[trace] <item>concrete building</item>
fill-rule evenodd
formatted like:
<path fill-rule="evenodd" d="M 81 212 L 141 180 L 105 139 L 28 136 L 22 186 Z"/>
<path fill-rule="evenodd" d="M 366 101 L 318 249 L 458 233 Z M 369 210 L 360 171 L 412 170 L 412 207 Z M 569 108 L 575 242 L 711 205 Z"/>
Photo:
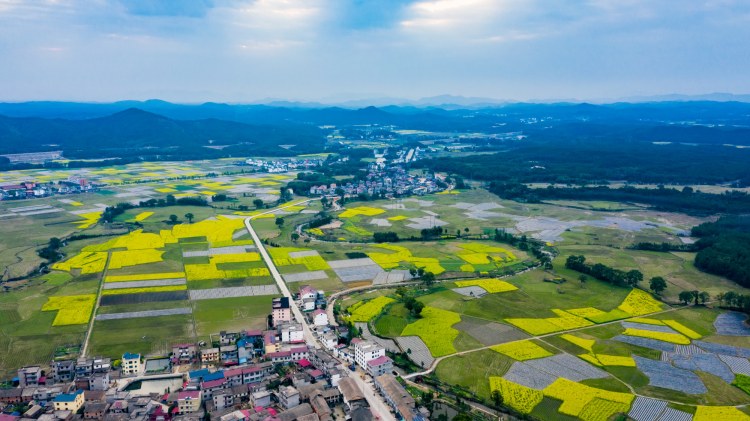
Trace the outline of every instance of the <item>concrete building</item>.
<path fill-rule="evenodd" d="M 365 367 L 368 374 L 373 377 L 373 378 L 384 374 L 391 373 L 393 369 L 393 361 L 387 356 L 382 356 L 367 362 Z"/>
<path fill-rule="evenodd" d="M 42 377 L 42 369 L 38 366 L 27 366 L 18 370 L 19 387 L 36 386 L 40 384 L 40 380 Z"/>
<path fill-rule="evenodd" d="M 282 297 L 273 299 L 272 304 L 272 314 L 273 322 L 275 326 L 282 322 L 288 322 L 292 319 L 290 302 L 288 297 Z"/>
<path fill-rule="evenodd" d="M 200 411 L 202 399 L 202 391 L 182 391 L 178 393 L 177 401 L 179 414 L 187 414 L 196 412 Z"/>
<path fill-rule="evenodd" d="M 126 353 L 123 354 L 121 361 L 121 370 L 122 374 L 127 376 L 132 375 L 136 375 L 140 374 L 141 370 L 141 358 L 140 354 Z"/>
<path fill-rule="evenodd" d="M 300 405 L 300 394 L 298 390 L 292 386 L 288 386 L 284 387 L 280 387 L 280 388 L 277 394 L 278 399 L 281 406 L 286 409 L 289 409 Z"/>
<path fill-rule="evenodd" d="M 51 370 L 50 375 L 55 383 L 60 383 L 69 382 L 73 380 L 75 376 L 75 360 L 64 360 L 62 361 L 53 361 L 50 365 Z"/>
<path fill-rule="evenodd" d="M 358 386 L 355 380 L 349 377 L 339 380 L 338 387 L 343 397 L 343 401 L 349 408 L 351 412 L 359 408 L 368 408 L 369 406 L 363 393 Z"/>
<path fill-rule="evenodd" d="M 328 316 L 326 311 L 321 309 L 317 309 L 312 312 L 312 321 L 315 326 L 327 326 L 329 323 Z"/>
<path fill-rule="evenodd" d="M 220 352 L 219 348 L 209 348 L 201 350 L 201 362 L 205 364 L 208 363 L 214 363 L 220 361 Z"/>
<path fill-rule="evenodd" d="M 382 395 L 387 404 L 403 419 L 408 420 L 412 420 L 416 418 L 416 405 L 414 399 L 396 379 L 392 374 L 384 374 L 374 378 L 373 383 L 375 387 Z"/>
<path fill-rule="evenodd" d="M 355 362 L 365 370 L 367 367 L 367 362 L 385 356 L 385 348 L 375 343 L 367 341 L 360 341 L 354 344 L 354 354 Z"/>
<path fill-rule="evenodd" d="M 53 400 L 54 411 L 70 411 L 75 414 L 84 404 L 84 390 L 78 390 L 73 393 L 61 394 L 57 395 Z"/>

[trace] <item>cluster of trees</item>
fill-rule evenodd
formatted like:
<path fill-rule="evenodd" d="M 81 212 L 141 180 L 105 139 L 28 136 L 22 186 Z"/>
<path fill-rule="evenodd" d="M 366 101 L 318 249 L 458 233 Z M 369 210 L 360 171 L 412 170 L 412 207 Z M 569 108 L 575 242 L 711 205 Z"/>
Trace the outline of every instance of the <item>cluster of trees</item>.
<path fill-rule="evenodd" d="M 52 237 L 44 248 L 37 250 L 37 254 L 42 258 L 46 260 L 50 263 L 56 262 L 62 258 L 62 254 L 59 249 L 65 244 L 61 239 L 56 237 Z"/>
<path fill-rule="evenodd" d="M 410 268 L 409 272 L 412 278 L 418 279 L 422 281 L 428 287 L 435 283 L 436 277 L 433 272 L 427 271 L 423 268 Z"/>
<path fill-rule="evenodd" d="M 100 221 L 109 223 L 113 222 L 116 217 L 123 214 L 127 210 L 141 207 L 146 208 L 177 206 L 208 206 L 209 204 L 206 199 L 199 197 L 185 197 L 177 199 L 172 195 L 168 195 L 163 199 L 150 199 L 146 201 L 142 201 L 137 205 L 123 202 L 111 207 L 107 207 L 103 212 Z M 192 217 L 187 219 L 192 221 Z"/>
<path fill-rule="evenodd" d="M 377 232 L 373 234 L 373 239 L 375 243 L 382 243 L 387 242 L 391 243 L 401 241 L 397 233 L 390 231 L 386 232 Z"/>
<path fill-rule="evenodd" d="M 704 305 L 710 298 L 710 294 L 705 291 L 699 291 L 695 290 L 689 291 L 685 290 L 678 293 L 678 300 L 686 305 L 692 301 L 695 305 Z"/>
<path fill-rule="evenodd" d="M 587 264 L 585 256 L 581 255 L 578 256 L 572 255 L 566 259 L 565 267 L 591 276 L 602 281 L 618 286 L 628 286 L 637 287 L 639 282 L 643 281 L 643 274 L 639 271 L 634 269 L 627 272 L 607 266 L 603 264 L 599 263 L 592 265 Z"/>
<path fill-rule="evenodd" d="M 179 219 L 177 215 L 173 214 L 169 215 L 169 222 L 174 225 L 178 223 Z M 184 215 L 187 220 L 191 224 L 194 218 L 194 214 L 191 213 L 187 213 Z"/>
<path fill-rule="evenodd" d="M 739 181 L 746 183 L 750 175 L 747 168 L 750 151 L 707 144 L 697 145 L 652 145 L 653 137 L 639 139 L 644 133 L 624 134 L 624 130 L 607 132 L 602 138 L 588 136 L 595 125 L 587 123 L 572 125 L 564 128 L 557 124 L 539 131 L 527 126 L 522 129 L 527 138 L 522 142 L 503 142 L 495 145 L 495 150 L 502 149 L 500 153 L 473 155 L 470 160 L 463 157 L 443 157 L 425 161 L 421 164 L 434 171 L 458 174 L 468 178 L 488 181 L 530 183 L 535 182 L 585 184 L 610 180 L 625 180 L 636 183 L 711 184 Z M 735 131 L 734 144 L 746 144 L 748 129 Z M 695 143 L 712 143 L 718 133 L 704 133 L 696 138 Z M 605 130 L 613 125 L 606 124 L 596 126 Z M 672 126 L 669 130 L 680 130 Z M 504 162 L 499 167 L 496 162 Z"/>
<path fill-rule="evenodd" d="M 693 228 L 692 235 L 700 238 L 695 244 L 699 250 L 694 261 L 696 267 L 710 273 L 726 277 L 745 287 L 750 287 L 750 216 L 737 216 L 723 217 L 715 222 L 704 223 Z"/>
<path fill-rule="evenodd" d="M 523 251 L 528 251 L 541 262 L 542 266 L 546 269 L 552 269 L 552 260 L 554 256 L 551 251 L 545 249 L 545 244 L 539 240 L 529 239 L 526 235 L 516 236 L 501 229 L 495 229 L 494 241 L 509 244 Z"/>
<path fill-rule="evenodd" d="M 640 242 L 632 245 L 630 248 L 636 250 L 663 252 L 679 251 L 682 252 L 692 252 L 697 250 L 697 246 L 694 244 L 676 244 L 665 242 L 660 243 L 648 242 Z"/>
<path fill-rule="evenodd" d="M 750 295 L 746 295 L 737 293 L 732 291 L 729 291 L 724 293 L 719 293 L 716 297 L 716 299 L 722 307 L 723 306 L 742 311 L 746 313 L 750 313 Z"/>
<path fill-rule="evenodd" d="M 411 295 L 407 289 L 403 287 L 399 287 L 396 291 L 396 294 L 399 300 L 410 313 L 413 317 L 417 318 L 421 316 L 421 313 L 425 306 L 422 302 L 417 300 Z"/>
<path fill-rule="evenodd" d="M 436 227 L 422 229 L 420 232 L 420 235 L 423 240 L 429 240 L 438 239 L 442 236 L 444 232 L 443 228 L 439 226 L 434 226 Z"/>
<path fill-rule="evenodd" d="M 318 172 L 302 172 L 297 174 L 297 179 L 287 183 L 286 188 L 292 189 L 295 194 L 300 195 L 308 195 L 311 187 L 322 185 L 329 185 L 332 183 L 337 183 L 337 180 L 331 176 Z"/>

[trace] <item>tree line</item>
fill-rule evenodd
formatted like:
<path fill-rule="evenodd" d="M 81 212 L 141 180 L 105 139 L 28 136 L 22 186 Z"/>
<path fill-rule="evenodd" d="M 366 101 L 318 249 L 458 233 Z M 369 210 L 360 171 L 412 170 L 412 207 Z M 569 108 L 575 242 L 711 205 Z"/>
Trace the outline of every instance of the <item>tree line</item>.
<path fill-rule="evenodd" d="M 706 193 L 687 187 L 680 189 L 661 186 L 655 189 L 626 186 L 614 188 L 605 185 L 595 186 L 569 187 L 556 187 L 551 185 L 545 188 L 531 188 L 524 184 L 516 182 L 507 182 L 492 180 L 487 187 L 490 192 L 504 199 L 530 203 L 537 203 L 547 200 L 573 200 L 596 201 L 610 201 L 647 204 L 658 210 L 680 212 L 702 215 L 719 213 L 732 214 L 741 214 L 750 209 L 750 197 L 747 193 L 736 191 L 729 191 L 719 194 Z"/>
<path fill-rule="evenodd" d="M 622 270 L 617 269 L 598 263 L 591 265 L 586 263 L 586 258 L 582 255 L 571 255 L 566 260 L 565 267 L 591 276 L 597 279 L 611 284 L 617 286 L 626 286 L 637 287 L 640 282 L 643 281 L 643 274 L 638 270 L 631 270 L 626 272 Z"/>
<path fill-rule="evenodd" d="M 163 199 L 150 199 L 146 201 L 140 201 L 138 205 L 135 205 L 131 203 L 122 202 L 110 207 L 105 208 L 100 219 L 102 222 L 109 223 L 113 222 L 116 217 L 123 214 L 129 209 L 142 208 L 167 207 L 174 206 L 210 206 L 207 200 L 201 197 L 187 197 L 177 198 L 173 195 L 168 195 Z"/>

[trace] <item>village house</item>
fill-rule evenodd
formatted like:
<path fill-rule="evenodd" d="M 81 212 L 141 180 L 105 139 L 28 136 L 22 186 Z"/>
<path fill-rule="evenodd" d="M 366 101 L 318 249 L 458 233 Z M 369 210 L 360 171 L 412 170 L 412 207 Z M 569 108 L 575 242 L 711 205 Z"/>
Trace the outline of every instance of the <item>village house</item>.
<path fill-rule="evenodd" d="M 273 299 L 272 304 L 272 319 L 275 326 L 282 322 L 287 322 L 291 321 L 291 309 L 290 302 L 288 297 L 282 297 Z"/>
<path fill-rule="evenodd" d="M 133 375 L 139 375 L 141 372 L 141 358 L 140 354 L 135 354 L 126 352 L 122 355 L 121 364 L 121 369 L 122 375 L 128 376 Z"/>
<path fill-rule="evenodd" d="M 311 313 L 311 317 L 312 321 L 315 326 L 327 326 L 329 323 L 328 316 L 326 311 L 321 309 L 316 309 Z"/>
<path fill-rule="evenodd" d="M 366 364 L 370 361 L 380 357 L 385 356 L 385 348 L 373 342 L 365 341 L 353 341 L 354 345 L 355 362 L 364 369 L 368 368 Z"/>
<path fill-rule="evenodd" d="M 393 361 L 387 356 L 380 356 L 380 357 L 367 361 L 366 366 L 366 370 L 369 375 L 373 377 L 376 377 L 393 371 Z"/>
<path fill-rule="evenodd" d="M 84 403 L 84 390 L 78 390 L 74 393 L 60 394 L 58 395 L 52 400 L 55 411 L 70 411 L 74 413 L 78 411 L 82 407 Z"/>
<path fill-rule="evenodd" d="M 37 366 L 28 366 L 22 368 L 18 370 L 19 387 L 36 386 L 43 382 L 44 384 L 41 367 Z"/>
<path fill-rule="evenodd" d="M 178 393 L 177 405 L 179 414 L 188 414 L 198 412 L 200 411 L 202 399 L 202 391 L 182 391 Z"/>

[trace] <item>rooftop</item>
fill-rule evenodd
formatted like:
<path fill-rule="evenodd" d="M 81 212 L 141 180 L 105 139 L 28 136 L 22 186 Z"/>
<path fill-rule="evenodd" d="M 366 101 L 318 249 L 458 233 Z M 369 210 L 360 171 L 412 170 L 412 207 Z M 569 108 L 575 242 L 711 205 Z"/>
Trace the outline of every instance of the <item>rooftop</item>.
<path fill-rule="evenodd" d="M 83 395 L 84 391 L 80 389 L 73 393 L 63 394 L 59 395 L 54 398 L 53 402 L 74 402 L 79 395 Z"/>

